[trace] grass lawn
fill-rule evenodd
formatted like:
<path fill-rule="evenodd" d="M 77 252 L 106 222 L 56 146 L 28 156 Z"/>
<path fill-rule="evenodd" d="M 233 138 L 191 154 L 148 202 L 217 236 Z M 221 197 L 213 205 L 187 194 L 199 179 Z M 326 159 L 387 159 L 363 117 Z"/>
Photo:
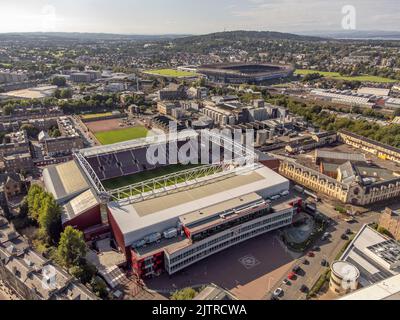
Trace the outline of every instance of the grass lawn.
<path fill-rule="evenodd" d="M 100 132 L 96 133 L 95 135 L 99 142 L 103 145 L 107 145 L 125 141 L 134 140 L 134 139 L 143 138 L 147 136 L 148 130 L 144 127 L 130 127 L 132 128 L 127 128 L 110 131 Z"/>
<path fill-rule="evenodd" d="M 144 72 L 144 73 L 154 75 L 156 75 L 168 77 L 177 77 L 175 78 L 184 77 L 193 77 L 197 76 L 197 74 L 193 72 L 183 71 L 172 69 L 160 69 L 156 70 L 149 70 Z"/>
<path fill-rule="evenodd" d="M 171 165 L 164 167 L 159 168 L 149 171 L 142 172 L 127 176 L 123 177 L 116 178 L 104 181 L 103 185 L 107 190 L 111 190 L 127 186 L 145 181 L 170 174 L 181 171 L 192 169 L 202 165 L 197 165 L 191 164 L 187 165 L 177 164 L 175 165 Z M 183 181 L 177 181 L 182 183 Z"/>
<path fill-rule="evenodd" d="M 297 69 L 295 72 L 296 75 L 303 75 L 315 73 L 318 73 L 323 76 L 327 78 L 330 78 L 340 80 L 356 81 L 365 82 L 386 83 L 393 83 L 398 82 L 397 80 L 376 76 L 363 75 L 361 76 L 341 76 L 340 73 L 336 72 L 327 72 L 315 70 L 303 69 Z"/>
<path fill-rule="evenodd" d="M 85 120 L 96 118 L 112 116 L 113 115 L 112 112 L 107 112 L 103 113 L 89 114 L 81 115 L 81 118 Z"/>

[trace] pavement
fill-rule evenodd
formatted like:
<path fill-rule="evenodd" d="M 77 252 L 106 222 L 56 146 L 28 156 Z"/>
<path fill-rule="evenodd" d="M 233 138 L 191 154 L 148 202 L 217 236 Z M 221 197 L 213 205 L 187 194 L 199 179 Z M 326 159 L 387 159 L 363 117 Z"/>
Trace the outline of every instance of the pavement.
<path fill-rule="evenodd" d="M 334 221 L 332 225 L 326 230 L 331 233 L 330 239 L 323 241 L 320 239 L 313 245 L 320 247 L 320 252 L 315 252 L 315 257 L 306 257 L 307 252 L 301 254 L 299 258 L 292 263 L 287 270 L 286 275 L 279 280 L 264 297 L 264 299 L 270 299 L 275 289 L 282 288 L 284 292 L 279 300 L 302 300 L 306 299 L 306 294 L 300 291 L 301 286 L 306 285 L 310 290 L 320 276 L 327 268 L 320 265 L 323 259 L 327 260 L 330 264 L 334 261 L 337 255 L 347 241 L 340 238 L 349 228 L 354 233 L 358 232 L 364 224 L 368 224 L 379 221 L 379 212 L 372 211 L 356 218 L 356 222 L 351 224 L 344 221 L 346 217 L 339 214 L 328 204 L 322 203 L 318 205 L 318 211 Z M 294 281 L 291 281 L 291 285 L 284 285 L 283 281 L 296 265 L 300 266 L 305 272 Z M 302 263 L 305 257 L 309 262 L 309 266 Z"/>

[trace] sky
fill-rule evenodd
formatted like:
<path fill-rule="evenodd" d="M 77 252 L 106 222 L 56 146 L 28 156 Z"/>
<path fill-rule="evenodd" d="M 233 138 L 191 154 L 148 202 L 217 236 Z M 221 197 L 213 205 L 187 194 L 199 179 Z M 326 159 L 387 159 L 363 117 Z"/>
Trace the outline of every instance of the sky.
<path fill-rule="evenodd" d="M 0 33 L 11 32 L 96 32 L 130 34 L 202 34 L 222 31 L 239 30 L 258 30 L 288 32 L 329 31 L 343 31 L 343 19 L 351 16 L 351 23 L 344 28 L 355 28 L 355 30 L 377 30 L 400 31 L 400 20 L 399 16 L 400 0 L 240 0 L 54 0 L 0 0 Z M 343 13 L 342 8 L 350 4 L 354 10 Z"/>

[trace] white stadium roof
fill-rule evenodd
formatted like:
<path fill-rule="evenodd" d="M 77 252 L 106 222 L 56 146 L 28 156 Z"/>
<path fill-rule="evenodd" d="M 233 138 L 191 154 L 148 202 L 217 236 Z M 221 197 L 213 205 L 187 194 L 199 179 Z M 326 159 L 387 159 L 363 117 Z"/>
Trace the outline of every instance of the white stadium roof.
<path fill-rule="evenodd" d="M 123 234 L 126 247 L 150 234 L 157 232 L 161 232 L 177 224 L 180 216 L 237 198 L 252 193 L 256 193 L 266 198 L 289 189 L 289 181 L 273 171 L 263 166 L 259 166 L 249 173 L 245 175 L 239 175 L 231 176 L 223 180 L 211 181 L 209 184 L 192 189 L 190 191 L 186 190 L 137 203 L 130 204 L 126 201 L 112 202 L 108 206 L 115 221 Z"/>

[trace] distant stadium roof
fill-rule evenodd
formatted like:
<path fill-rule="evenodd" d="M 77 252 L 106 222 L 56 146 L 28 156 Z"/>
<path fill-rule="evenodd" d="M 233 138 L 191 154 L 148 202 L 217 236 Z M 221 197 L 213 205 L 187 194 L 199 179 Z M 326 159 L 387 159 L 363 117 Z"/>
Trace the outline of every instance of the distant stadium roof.
<path fill-rule="evenodd" d="M 153 144 L 165 143 L 172 138 L 168 135 L 156 135 L 138 139 L 132 140 L 124 142 L 114 144 L 107 146 L 101 146 L 84 149 L 79 152 L 85 157 L 90 157 L 104 154 L 111 153 L 140 148 Z M 193 131 L 184 131 L 182 132 L 178 132 L 177 135 L 178 140 L 188 139 L 192 138 L 197 137 L 197 133 Z"/>
<path fill-rule="evenodd" d="M 63 224 L 75 218 L 100 204 L 100 201 L 92 189 L 89 189 L 71 200 L 67 204 L 63 206 L 62 219 Z"/>
<path fill-rule="evenodd" d="M 232 176 L 223 180 L 215 181 L 203 186 L 198 187 L 189 191 L 186 190 L 133 204 L 123 201 L 110 203 L 108 206 L 114 219 L 121 230 L 123 234 L 126 246 L 130 245 L 148 235 L 155 232 L 160 232 L 168 228 L 177 223 L 180 216 L 237 198 L 248 194 L 255 193 L 261 194 L 265 197 L 274 195 L 289 189 L 289 181 L 273 171 L 263 166 L 261 166 L 247 174 Z"/>
<path fill-rule="evenodd" d="M 43 177 L 46 188 L 50 193 L 52 193 L 55 199 L 59 203 L 64 203 L 90 188 L 90 185 L 85 175 L 81 170 L 77 163 L 73 160 L 66 163 L 56 165 L 48 167 L 43 170 Z"/>

